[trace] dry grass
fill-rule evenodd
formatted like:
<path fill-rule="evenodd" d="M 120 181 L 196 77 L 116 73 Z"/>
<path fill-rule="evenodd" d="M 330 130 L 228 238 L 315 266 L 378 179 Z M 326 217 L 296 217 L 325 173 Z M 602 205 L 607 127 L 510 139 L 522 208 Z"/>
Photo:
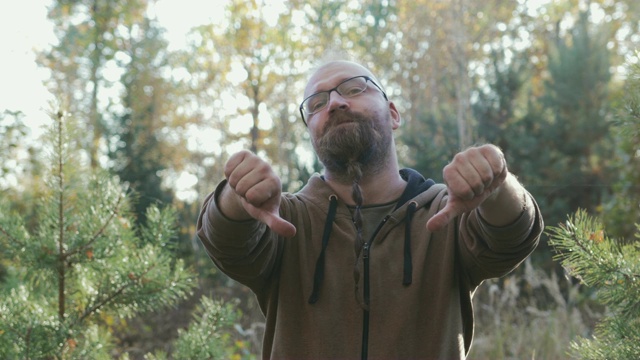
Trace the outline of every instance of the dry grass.
<path fill-rule="evenodd" d="M 477 292 L 474 301 L 476 318 L 475 337 L 468 359 L 474 360 L 497 359 L 568 359 L 569 344 L 578 336 L 590 336 L 594 322 L 600 317 L 599 312 L 591 309 L 592 299 L 583 293 L 579 285 L 566 278 L 557 276 L 555 272 L 549 274 L 533 268 L 529 259 L 517 272 L 503 278 L 485 282 Z"/>

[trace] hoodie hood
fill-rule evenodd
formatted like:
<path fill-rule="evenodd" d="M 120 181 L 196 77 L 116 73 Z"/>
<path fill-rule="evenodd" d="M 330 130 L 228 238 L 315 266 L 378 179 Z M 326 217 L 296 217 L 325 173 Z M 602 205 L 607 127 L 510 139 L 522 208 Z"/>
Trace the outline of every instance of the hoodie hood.
<path fill-rule="evenodd" d="M 405 190 L 398 201 L 396 208 L 397 209 L 408 202 L 410 200 L 427 191 L 432 186 L 436 183 L 431 179 L 426 179 L 419 173 L 412 169 L 406 168 L 401 170 L 400 171 L 400 175 L 407 183 Z M 430 203 L 434 196 L 423 199 L 427 203 L 418 204 L 416 201 L 416 206 L 420 207 Z"/>

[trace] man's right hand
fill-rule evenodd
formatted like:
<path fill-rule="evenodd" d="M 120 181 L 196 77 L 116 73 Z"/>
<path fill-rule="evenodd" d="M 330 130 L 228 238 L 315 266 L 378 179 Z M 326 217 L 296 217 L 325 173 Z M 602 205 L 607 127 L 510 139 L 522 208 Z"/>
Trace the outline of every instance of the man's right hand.
<path fill-rule="evenodd" d="M 264 223 L 273 231 L 281 236 L 289 238 L 295 236 L 296 230 L 294 225 L 280 217 L 279 211 L 282 189 L 280 178 L 275 173 L 270 165 L 256 155 L 246 150 L 232 155 L 225 165 L 224 171 L 228 184 L 223 191 L 218 200 L 221 211 L 228 217 L 234 220 L 245 220 L 249 218 L 253 218 Z"/>

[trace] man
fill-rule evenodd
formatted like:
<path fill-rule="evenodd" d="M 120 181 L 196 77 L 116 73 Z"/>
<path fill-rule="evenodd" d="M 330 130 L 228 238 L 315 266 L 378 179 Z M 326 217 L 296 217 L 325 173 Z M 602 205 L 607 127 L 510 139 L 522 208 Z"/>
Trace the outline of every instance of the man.
<path fill-rule="evenodd" d="M 276 359 L 419 358 L 459 359 L 466 357 L 473 333 L 472 293 L 483 280 L 504 275 L 519 265 L 536 247 L 543 225 L 539 210 L 533 199 L 508 170 L 502 152 L 493 145 L 474 147 L 460 153 L 442 170 L 446 185 L 427 180 L 412 169 L 399 169 L 392 132 L 400 126 L 400 115 L 371 72 L 359 64 L 336 60 L 322 66 L 309 79 L 300 110 L 318 156 L 325 167 L 324 175 L 314 175 L 300 192 L 294 194 L 282 193 L 280 180 L 269 164 L 250 152 L 242 151 L 230 157 L 225 167 L 225 179 L 204 202 L 198 222 L 198 234 L 211 258 L 221 270 L 253 291 L 266 318 L 266 328 L 263 343 L 263 357 Z"/>

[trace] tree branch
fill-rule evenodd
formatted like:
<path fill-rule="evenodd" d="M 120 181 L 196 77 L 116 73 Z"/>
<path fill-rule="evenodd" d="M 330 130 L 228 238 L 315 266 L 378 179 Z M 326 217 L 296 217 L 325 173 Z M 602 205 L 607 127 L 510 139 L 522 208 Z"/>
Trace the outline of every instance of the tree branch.
<path fill-rule="evenodd" d="M 85 319 L 101 308 L 105 306 L 114 300 L 118 296 L 122 294 L 126 289 L 133 286 L 149 272 L 155 267 L 155 263 L 154 265 L 150 267 L 138 277 L 134 276 L 129 276 L 130 282 L 125 284 L 119 288 L 114 292 L 91 307 L 85 310 L 83 314 L 79 317 L 76 323 L 82 322 Z"/>
<path fill-rule="evenodd" d="M 65 255 L 64 244 L 65 228 L 64 224 L 65 220 L 64 211 L 64 203 L 65 199 L 64 186 L 64 170 L 63 147 L 62 141 L 63 137 L 63 115 L 61 111 L 57 113 L 58 120 L 57 149 L 58 165 L 58 182 L 59 190 L 58 217 L 59 235 L 58 244 L 59 250 L 58 277 L 58 315 L 61 322 L 64 322 L 65 312 L 65 275 Z"/>
<path fill-rule="evenodd" d="M 122 194 L 120 194 L 114 206 L 114 210 L 112 211 L 111 215 L 103 225 L 92 237 L 87 243 L 73 250 L 66 253 L 63 257 L 66 259 L 74 255 L 83 251 L 91 246 L 99 237 L 99 236 L 103 234 L 107 226 L 111 223 L 114 218 L 119 212 L 118 212 L 121 202 L 123 198 Z"/>
<path fill-rule="evenodd" d="M 122 286 L 113 293 L 93 306 L 85 310 L 85 311 L 78 319 L 75 323 L 79 323 L 110 302 L 114 299 L 121 294 L 128 288 L 135 285 L 135 281 L 132 281 Z"/>
<path fill-rule="evenodd" d="M 10 241 L 16 243 L 21 246 L 25 246 L 25 243 L 20 241 L 12 236 L 1 226 L 0 227 L 0 232 L 6 236 L 9 240 Z"/>

